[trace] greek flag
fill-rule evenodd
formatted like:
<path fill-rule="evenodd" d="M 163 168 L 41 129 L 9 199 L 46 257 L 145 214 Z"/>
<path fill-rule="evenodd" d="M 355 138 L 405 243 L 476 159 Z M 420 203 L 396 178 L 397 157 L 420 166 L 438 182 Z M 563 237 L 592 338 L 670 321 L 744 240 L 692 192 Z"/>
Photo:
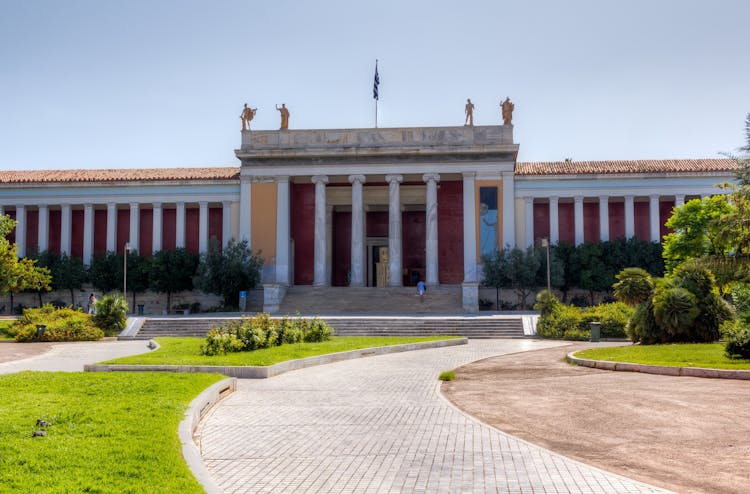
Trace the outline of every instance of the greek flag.
<path fill-rule="evenodd" d="M 373 93 L 373 97 L 375 100 L 379 100 L 379 92 L 378 87 L 380 82 L 378 72 L 377 59 L 376 61 L 376 66 L 374 78 Z"/>

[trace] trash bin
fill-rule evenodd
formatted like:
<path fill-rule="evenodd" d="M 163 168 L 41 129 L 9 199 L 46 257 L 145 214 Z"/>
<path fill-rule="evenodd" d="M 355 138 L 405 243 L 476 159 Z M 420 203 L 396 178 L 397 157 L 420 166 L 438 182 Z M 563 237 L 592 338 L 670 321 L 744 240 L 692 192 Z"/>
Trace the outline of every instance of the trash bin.
<path fill-rule="evenodd" d="M 140 316 L 144 315 L 144 304 L 138 304 L 137 307 L 137 312 L 138 316 Z"/>
<path fill-rule="evenodd" d="M 239 294 L 239 310 L 240 312 L 244 312 L 246 311 L 247 303 L 247 291 L 240 291 Z"/>
<path fill-rule="evenodd" d="M 590 325 L 590 334 L 591 332 L 590 341 L 593 342 L 599 342 L 600 340 L 600 328 L 601 324 L 598 322 L 592 322 L 588 325 Z"/>
<path fill-rule="evenodd" d="M 36 337 L 39 338 L 43 336 L 46 330 L 46 325 L 42 324 L 37 324 L 36 327 Z"/>

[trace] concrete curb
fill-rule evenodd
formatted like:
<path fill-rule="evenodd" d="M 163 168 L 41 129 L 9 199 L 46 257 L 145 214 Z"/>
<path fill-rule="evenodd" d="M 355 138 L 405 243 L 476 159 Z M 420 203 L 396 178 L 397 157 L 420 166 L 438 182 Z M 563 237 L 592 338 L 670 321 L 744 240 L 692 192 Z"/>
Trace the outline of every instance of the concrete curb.
<path fill-rule="evenodd" d="M 205 390 L 191 402 L 184 418 L 178 428 L 178 433 L 182 446 L 182 454 L 189 468 L 195 477 L 202 486 L 207 494 L 219 494 L 223 492 L 215 482 L 211 476 L 201 457 L 200 450 L 194 439 L 194 433 L 202 418 L 223 398 L 236 390 L 236 378 L 228 378 L 214 384 Z"/>
<path fill-rule="evenodd" d="M 220 373 L 229 377 L 248 379 L 264 379 L 298 369 L 352 359 L 387 354 L 468 344 L 468 339 L 464 337 L 448 340 L 443 340 L 361 349 L 282 362 L 269 366 L 207 366 L 185 365 L 100 365 L 96 364 L 83 366 L 85 372 L 120 372 L 127 371 L 150 372 L 216 373 Z"/>
<path fill-rule="evenodd" d="M 574 356 L 575 351 L 567 354 L 566 359 L 569 363 L 582 366 L 604 370 L 631 372 L 636 372 L 660 375 L 711 378 L 750 380 L 750 370 L 741 370 L 713 369 L 693 367 L 659 366 L 655 365 L 585 359 Z"/>

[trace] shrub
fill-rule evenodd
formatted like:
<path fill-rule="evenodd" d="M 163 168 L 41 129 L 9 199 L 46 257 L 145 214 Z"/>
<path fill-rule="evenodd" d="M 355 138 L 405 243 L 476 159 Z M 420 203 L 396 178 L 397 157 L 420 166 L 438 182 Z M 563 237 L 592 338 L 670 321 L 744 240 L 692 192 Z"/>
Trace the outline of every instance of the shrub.
<path fill-rule="evenodd" d="M 224 332 L 218 329 L 214 328 L 207 333 L 205 343 L 201 347 L 201 353 L 205 355 L 223 355 L 227 353 L 241 351 L 244 346 L 243 342 L 237 338 L 235 334 Z"/>
<path fill-rule="evenodd" d="M 654 289 L 654 285 L 650 274 L 643 269 L 630 267 L 624 269 L 614 277 L 618 280 L 612 287 L 616 298 L 620 301 L 631 306 L 636 306 L 646 301 L 651 295 Z"/>
<path fill-rule="evenodd" d="M 117 295 L 112 296 L 105 296 L 95 304 L 96 312 L 92 317 L 93 322 L 108 335 L 115 335 L 125 328 L 127 319 L 126 316 L 128 308 L 128 304 L 124 297 Z"/>
<path fill-rule="evenodd" d="M 627 334 L 633 343 L 652 344 L 662 343 L 667 341 L 667 336 L 665 331 L 658 326 L 654 317 L 653 308 L 653 304 L 651 300 L 647 300 L 636 308 L 634 313 L 630 320 L 626 329 Z"/>
<path fill-rule="evenodd" d="M 577 329 L 573 329 L 566 332 L 563 336 L 563 340 L 578 341 L 588 341 L 591 337 L 590 330 Z"/>
<path fill-rule="evenodd" d="M 585 324 L 596 321 L 601 323 L 601 336 L 608 338 L 622 338 L 626 337 L 626 326 L 636 310 L 621 302 L 614 302 L 601 304 L 597 306 L 589 308 L 584 317 Z"/>
<path fill-rule="evenodd" d="M 552 314 L 556 308 L 558 308 L 561 304 L 559 300 L 550 290 L 541 290 L 536 296 L 536 302 L 533 307 L 536 310 L 540 312 L 541 317 L 546 317 Z"/>
<path fill-rule="evenodd" d="M 455 379 L 455 375 L 454 371 L 444 371 L 439 375 L 438 379 L 442 381 L 452 381 Z"/>
<path fill-rule="evenodd" d="M 738 315 L 745 323 L 750 322 L 750 283 L 741 283 L 739 282 L 734 284 L 731 289 L 731 296 Z"/>
<path fill-rule="evenodd" d="M 724 322 L 721 327 L 721 332 L 725 342 L 725 353 L 728 358 L 739 358 L 750 359 L 750 327 L 738 320 Z"/>
<path fill-rule="evenodd" d="M 686 337 L 693 322 L 699 313 L 696 296 L 685 288 L 665 288 L 657 290 L 653 299 L 654 315 L 657 324 L 666 331 L 679 340 L 683 334 Z"/>
<path fill-rule="evenodd" d="M 56 309 L 52 305 L 48 304 L 38 309 L 26 309 L 21 317 L 11 325 L 11 330 L 16 332 L 16 340 L 20 342 L 43 341 L 57 342 L 62 341 L 88 341 L 101 339 L 104 335 L 103 331 L 94 324 L 89 315 L 69 308 Z M 44 333 L 37 336 L 37 324 L 47 325 Z"/>
<path fill-rule="evenodd" d="M 582 309 L 577 307 L 560 304 L 552 312 L 548 317 L 541 317 L 537 325 L 537 333 L 540 337 L 558 339 L 563 338 L 567 332 L 576 330 L 585 331 L 587 328 L 584 322 L 584 313 Z"/>
<path fill-rule="evenodd" d="M 307 321 L 310 321 L 306 332 L 304 333 L 303 338 L 305 342 L 318 342 L 328 340 L 333 336 L 333 328 L 319 318 L 316 317 Z"/>

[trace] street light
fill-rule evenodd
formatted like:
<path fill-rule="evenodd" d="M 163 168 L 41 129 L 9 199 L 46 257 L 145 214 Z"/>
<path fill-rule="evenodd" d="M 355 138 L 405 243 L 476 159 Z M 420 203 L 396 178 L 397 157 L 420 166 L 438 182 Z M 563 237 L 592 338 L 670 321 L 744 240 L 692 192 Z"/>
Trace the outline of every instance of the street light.
<path fill-rule="evenodd" d="M 123 252 L 124 261 L 124 265 L 123 274 L 124 274 L 123 281 L 123 295 L 127 305 L 127 258 L 128 254 L 131 249 L 129 242 L 125 242 Z M 129 311 L 129 304 L 128 309 Z"/>
<path fill-rule="evenodd" d="M 541 246 L 546 247 L 547 265 L 547 289 L 551 294 L 551 281 L 550 258 L 550 246 L 548 238 L 541 238 Z"/>

